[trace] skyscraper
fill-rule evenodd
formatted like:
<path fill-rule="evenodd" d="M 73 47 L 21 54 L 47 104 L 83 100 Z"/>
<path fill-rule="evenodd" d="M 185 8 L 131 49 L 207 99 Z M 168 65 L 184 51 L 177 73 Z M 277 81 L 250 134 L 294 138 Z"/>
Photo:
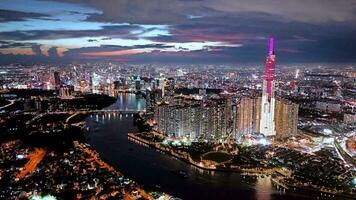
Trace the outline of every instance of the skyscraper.
<path fill-rule="evenodd" d="M 236 122 L 237 122 L 236 131 L 236 138 L 240 138 L 241 136 L 249 134 L 253 134 L 257 132 L 259 132 L 260 124 L 259 126 L 260 120 L 261 110 L 261 97 L 242 97 L 239 101 L 237 105 Z"/>
<path fill-rule="evenodd" d="M 58 71 L 55 71 L 54 74 L 54 76 L 55 86 L 57 90 L 59 88 L 61 84 L 60 75 Z"/>
<path fill-rule="evenodd" d="M 275 120 L 276 138 L 279 139 L 284 139 L 288 138 L 297 134 L 298 118 L 298 111 L 299 107 L 298 104 L 294 103 L 291 101 L 277 97 L 276 99 L 275 114 Z"/>
<path fill-rule="evenodd" d="M 262 99 L 261 108 L 261 114 L 260 133 L 261 133 L 266 136 L 272 136 L 276 135 L 274 118 L 275 106 L 274 82 L 275 61 L 274 44 L 274 39 L 270 37 L 269 42 L 269 51 L 268 55 L 266 59 L 265 70 L 265 77 L 263 83 Z"/>
<path fill-rule="evenodd" d="M 179 138 L 188 137 L 192 140 L 202 139 L 212 141 L 218 140 L 226 137 L 229 118 L 230 118 L 229 114 L 231 107 L 230 99 L 225 97 L 214 97 L 204 100 L 186 96 L 178 96 L 173 98 L 170 102 L 157 102 L 154 109 L 154 117 L 157 124 L 156 129 L 170 136 L 178 137 Z"/>

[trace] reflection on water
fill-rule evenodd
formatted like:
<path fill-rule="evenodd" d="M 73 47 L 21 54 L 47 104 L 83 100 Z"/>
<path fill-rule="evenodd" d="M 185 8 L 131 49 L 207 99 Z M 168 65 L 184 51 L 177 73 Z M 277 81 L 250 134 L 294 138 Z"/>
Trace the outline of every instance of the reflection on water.
<path fill-rule="evenodd" d="M 137 95 L 133 93 L 121 93 L 116 97 L 118 98 L 116 102 L 108 108 L 114 109 L 129 110 L 133 110 L 140 111 L 144 109 L 145 109 L 146 104 L 144 99 L 141 95 Z"/>
<path fill-rule="evenodd" d="M 124 114 L 117 112 L 106 112 L 108 113 L 98 114 L 93 114 L 88 117 L 91 119 L 93 119 L 94 117 L 95 122 L 98 122 L 103 124 L 108 121 L 113 120 L 120 120 L 124 117 L 126 118 L 135 116 L 134 115 L 133 113 L 129 114 Z"/>
<path fill-rule="evenodd" d="M 271 180 L 270 176 L 262 176 L 257 178 L 256 187 L 257 199 L 270 200 L 270 195 L 273 191 Z"/>

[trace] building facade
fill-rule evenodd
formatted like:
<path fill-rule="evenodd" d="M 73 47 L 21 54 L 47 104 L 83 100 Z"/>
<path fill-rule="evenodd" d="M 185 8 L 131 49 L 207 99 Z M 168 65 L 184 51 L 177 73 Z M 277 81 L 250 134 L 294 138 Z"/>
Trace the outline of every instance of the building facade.
<path fill-rule="evenodd" d="M 240 99 L 237 105 L 236 120 L 236 126 L 235 131 L 236 139 L 238 139 L 249 134 L 261 133 L 259 131 L 261 119 L 262 99 L 261 97 L 244 97 Z M 297 134 L 298 119 L 298 115 L 299 105 L 290 101 L 289 100 L 277 97 L 275 100 L 275 106 L 273 111 L 274 115 L 274 119 L 273 119 L 275 130 L 275 135 L 276 139 L 283 139 L 288 138 Z"/>
<path fill-rule="evenodd" d="M 229 113 L 232 113 L 228 98 L 211 98 L 207 100 L 197 99 L 190 97 L 175 97 L 171 102 L 160 102 L 156 103 L 154 111 L 154 119 L 156 122 L 156 129 L 169 136 L 180 138 L 187 137 L 193 140 L 207 140 L 209 141 L 221 139 L 226 137 L 228 125 L 230 118 Z"/>

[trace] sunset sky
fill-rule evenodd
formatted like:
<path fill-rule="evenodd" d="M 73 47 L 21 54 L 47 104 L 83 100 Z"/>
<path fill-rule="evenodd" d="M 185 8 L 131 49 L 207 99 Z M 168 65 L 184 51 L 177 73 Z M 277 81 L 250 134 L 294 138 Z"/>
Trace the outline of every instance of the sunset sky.
<path fill-rule="evenodd" d="M 199 0 L 60 0 L 56 1 L 38 0 L 0 0 L 0 63 L 57 62 L 104 62 L 151 63 L 180 63 L 184 64 L 205 63 L 219 64 L 224 63 L 255 63 L 262 62 L 267 53 L 268 37 L 273 36 L 276 41 L 276 51 L 278 62 L 283 63 L 307 63 L 311 62 L 336 63 L 356 63 L 356 0 L 350 0 Z"/>

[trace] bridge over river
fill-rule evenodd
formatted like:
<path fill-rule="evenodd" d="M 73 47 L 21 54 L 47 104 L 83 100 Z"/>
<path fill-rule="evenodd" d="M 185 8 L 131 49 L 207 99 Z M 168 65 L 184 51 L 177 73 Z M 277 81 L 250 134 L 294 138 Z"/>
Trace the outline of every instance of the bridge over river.
<path fill-rule="evenodd" d="M 104 109 L 100 110 L 87 110 L 67 111 L 57 111 L 40 113 L 24 112 L 24 114 L 36 114 L 36 116 L 30 120 L 26 122 L 26 125 L 28 125 L 32 123 L 46 115 L 61 114 L 70 114 L 70 116 L 64 121 L 67 123 L 68 123 L 70 119 L 78 115 L 79 114 L 105 114 L 107 113 L 112 114 L 112 113 L 116 114 L 132 116 L 135 114 L 139 113 L 140 111 L 133 109 Z"/>

